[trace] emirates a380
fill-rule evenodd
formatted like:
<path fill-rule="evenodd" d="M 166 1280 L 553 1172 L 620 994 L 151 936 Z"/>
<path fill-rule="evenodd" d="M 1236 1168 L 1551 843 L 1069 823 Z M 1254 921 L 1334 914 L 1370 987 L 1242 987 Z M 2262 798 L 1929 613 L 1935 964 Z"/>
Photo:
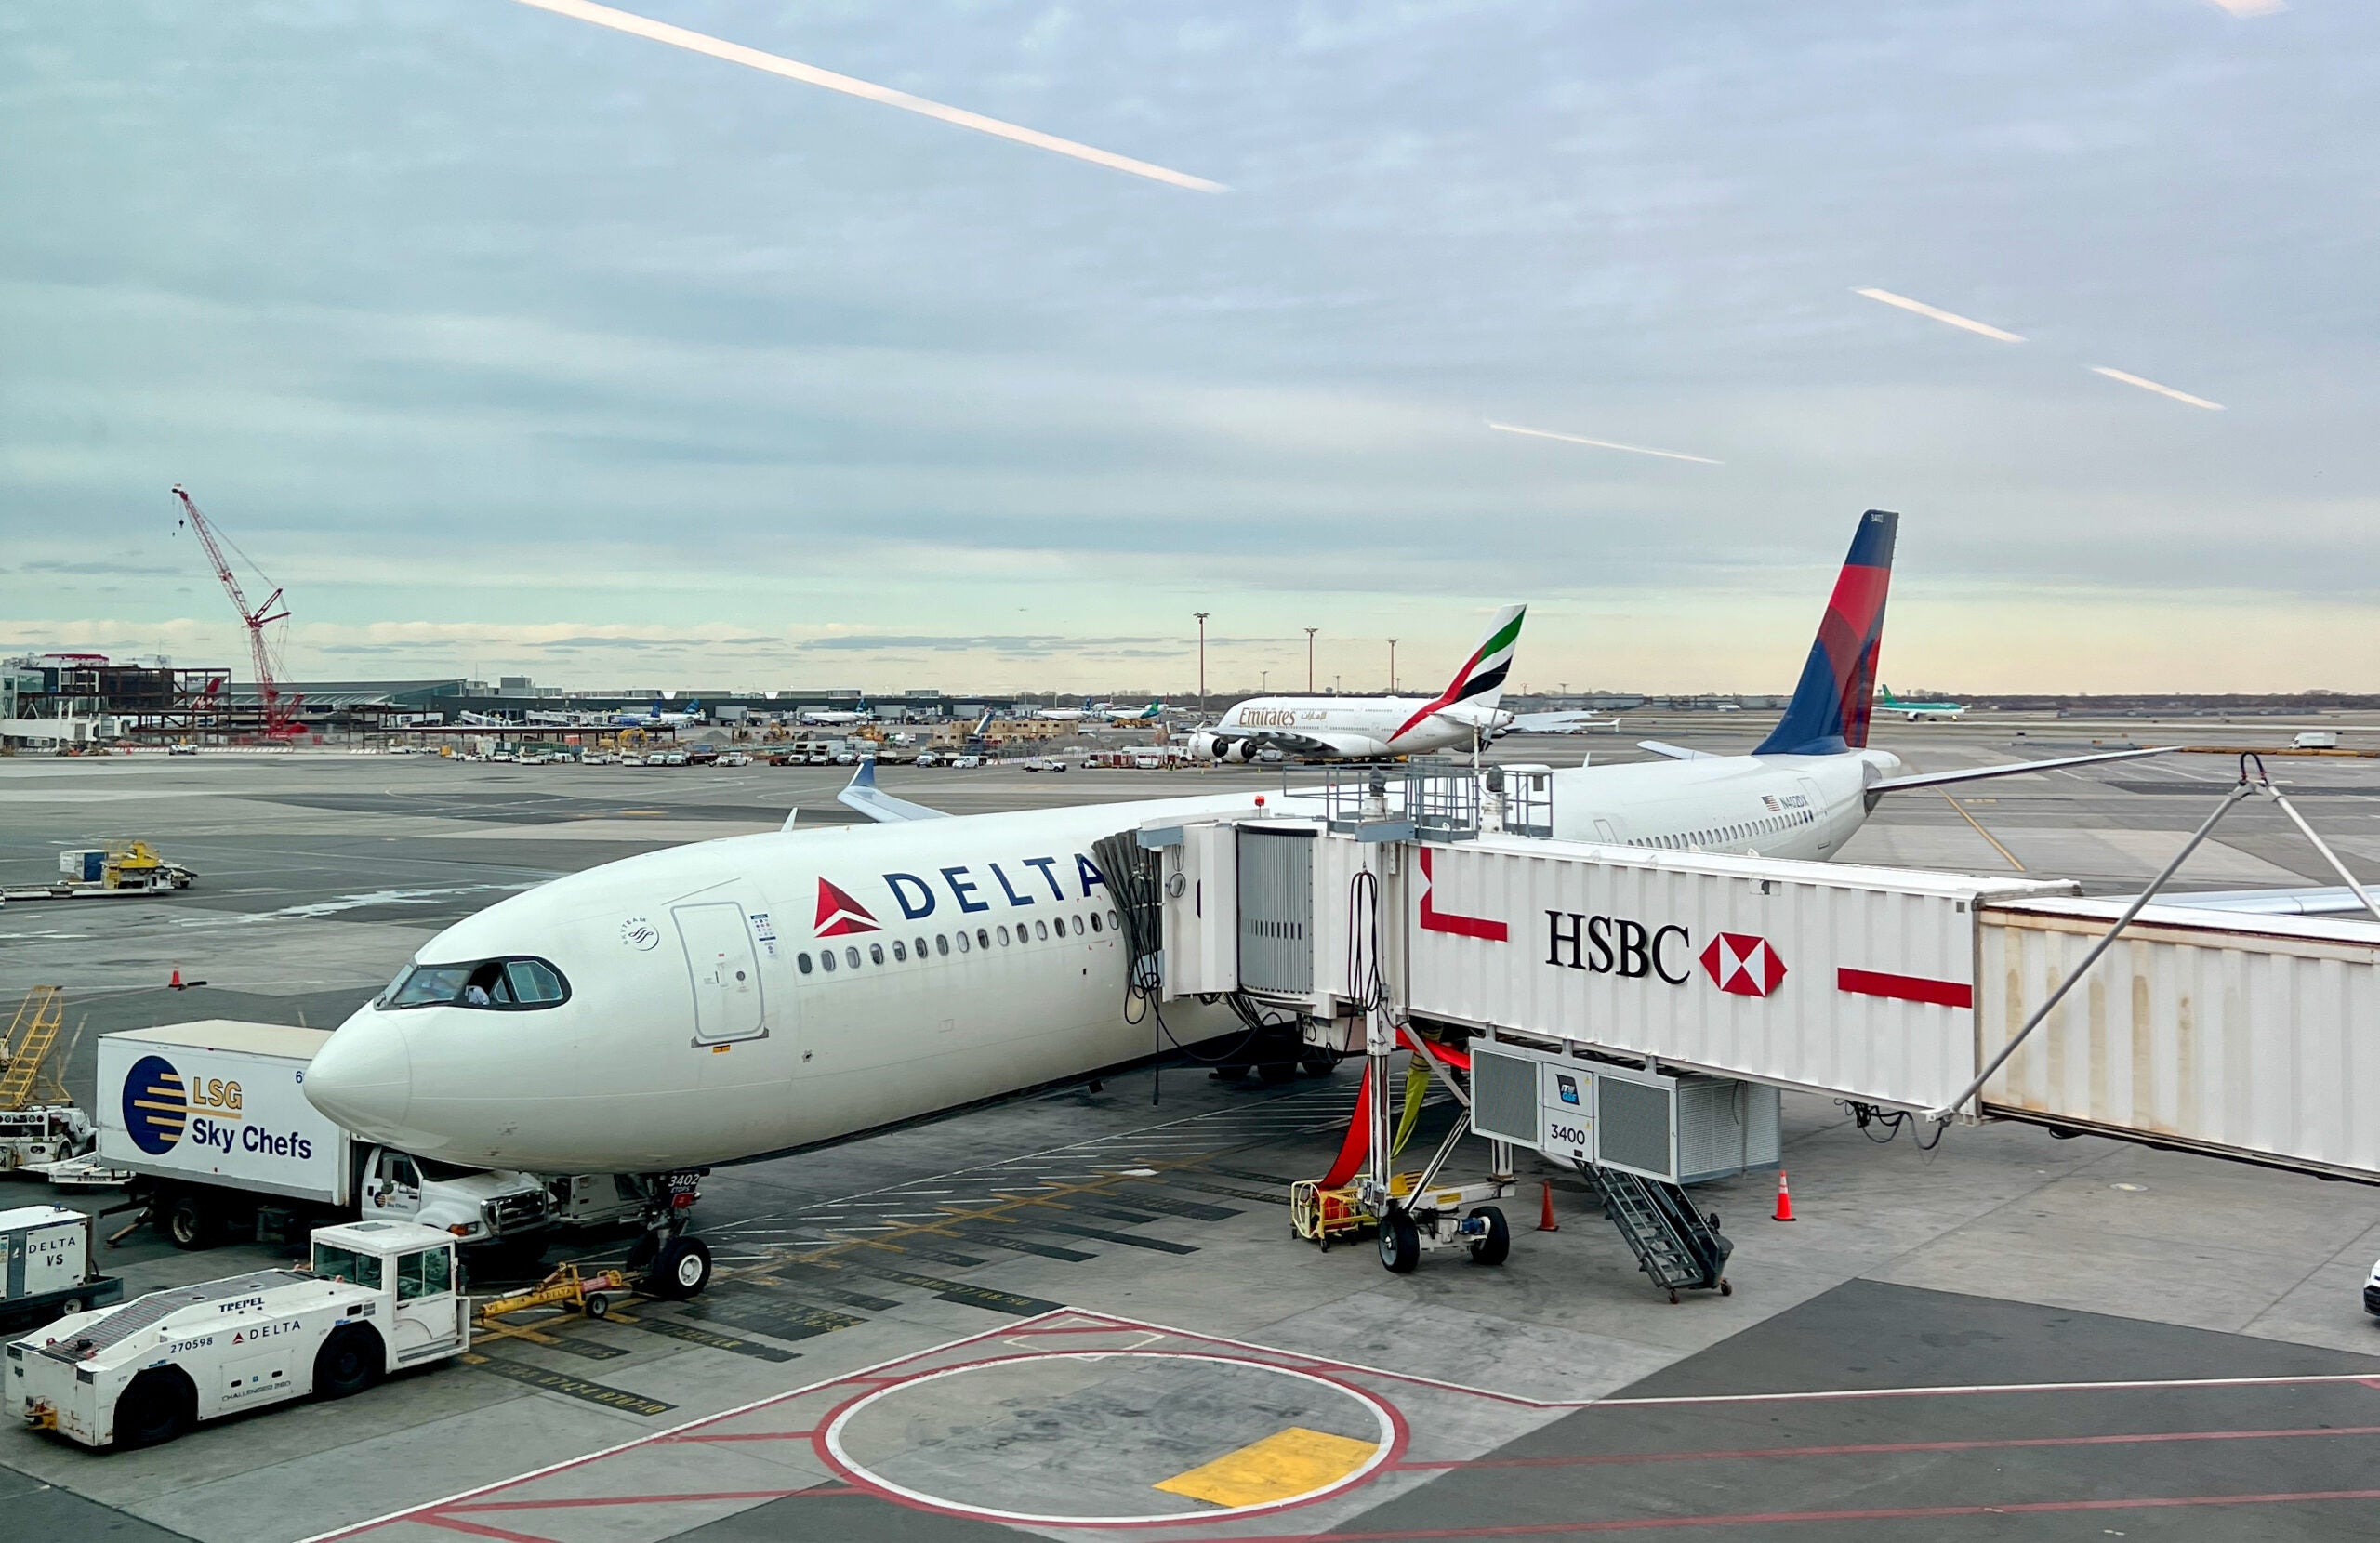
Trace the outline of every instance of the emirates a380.
<path fill-rule="evenodd" d="M 381 996 L 349 1018 L 313 1062 L 305 1088 L 317 1105 L 368 1139 L 459 1163 L 550 1172 L 671 1172 L 780 1152 L 1127 1062 L 1149 1049 L 1149 1027 L 1126 1021 L 1128 953 L 1093 843 L 1154 820 L 1250 809 L 1255 789 L 1186 798 L 950 817 L 880 791 L 866 762 L 842 798 L 874 823 L 712 840 L 607 864 L 505 900 L 430 939 Z M 1748 755 L 1717 757 L 1654 745 L 1666 759 L 1554 772 L 1554 837 L 1590 842 L 1815 859 L 1836 856 L 1879 798 L 1895 791 L 2149 753 L 2130 751 L 1911 775 L 1867 739 L 1897 515 L 1864 515 L 1788 710 L 1767 740 Z M 1221 1004 L 1186 1012 L 1171 1026 L 1184 1042 L 1238 1027 Z M 1473 658 L 1474 669 L 1509 655 L 1517 608 Z"/>

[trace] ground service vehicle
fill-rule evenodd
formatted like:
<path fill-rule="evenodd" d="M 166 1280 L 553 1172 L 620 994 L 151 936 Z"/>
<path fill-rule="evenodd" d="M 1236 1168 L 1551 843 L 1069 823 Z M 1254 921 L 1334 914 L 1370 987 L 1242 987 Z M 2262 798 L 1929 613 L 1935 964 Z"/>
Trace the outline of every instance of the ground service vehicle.
<path fill-rule="evenodd" d="M 26 1423 L 92 1447 L 134 1448 L 169 1442 L 201 1420 L 306 1396 L 343 1397 L 364 1391 L 390 1372 L 450 1359 L 469 1348 L 470 1311 L 458 1284 L 454 1238 L 432 1229 L 407 1222 L 364 1221 L 315 1230 L 309 1269 L 267 1270 L 149 1294 L 126 1304 L 72 1315 L 7 1346 L 7 1402 Z"/>
<path fill-rule="evenodd" d="M 552 1224 L 552 1202 L 542 1182 L 530 1175 L 464 1167 L 360 1141 L 306 1101 L 302 1086 L 307 1070 L 330 1031 L 222 1019 L 102 1035 L 98 1042 L 99 1154 L 106 1166 L 134 1173 L 136 1188 L 173 1243 L 187 1249 L 209 1246 L 228 1233 L 339 1216 L 420 1221 L 469 1245 L 519 1244 L 526 1248 Z"/>
<path fill-rule="evenodd" d="M 19 1326 L 119 1300 L 123 1290 L 121 1280 L 91 1273 L 94 1219 L 85 1213 L 45 1204 L 0 1211 L 0 1325 Z"/>

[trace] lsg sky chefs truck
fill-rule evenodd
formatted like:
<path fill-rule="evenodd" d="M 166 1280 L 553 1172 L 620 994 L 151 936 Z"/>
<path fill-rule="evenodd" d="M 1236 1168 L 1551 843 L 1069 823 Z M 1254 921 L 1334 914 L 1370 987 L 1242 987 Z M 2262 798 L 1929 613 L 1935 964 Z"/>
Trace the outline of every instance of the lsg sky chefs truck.
<path fill-rule="evenodd" d="M 538 1251 L 554 1220 L 554 1199 L 537 1179 L 522 1173 L 463 1168 L 360 1141 L 313 1107 L 302 1093 L 305 1071 L 331 1031 L 221 1019 L 107 1035 L 98 1040 L 99 1158 L 108 1167 L 134 1173 L 135 1194 L 177 1246 L 203 1249 L 237 1233 L 261 1237 L 268 1229 L 289 1233 L 309 1222 L 354 1219 L 418 1222 L 477 1249 Z"/>

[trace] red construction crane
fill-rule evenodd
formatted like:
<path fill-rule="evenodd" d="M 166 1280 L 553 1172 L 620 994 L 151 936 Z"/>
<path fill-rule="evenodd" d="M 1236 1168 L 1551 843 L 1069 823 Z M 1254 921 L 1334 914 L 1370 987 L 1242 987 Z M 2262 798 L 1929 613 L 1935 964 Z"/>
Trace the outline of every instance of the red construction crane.
<path fill-rule="evenodd" d="M 302 698 L 294 695 L 284 700 L 279 689 L 264 628 L 287 618 L 290 613 L 282 604 L 283 590 L 277 586 L 260 606 L 251 607 L 211 525 L 181 484 L 171 489 L 182 508 L 182 520 L 197 536 L 248 633 L 254 671 L 261 697 L 264 732 L 268 738 L 288 738 L 303 732 L 294 715 Z"/>

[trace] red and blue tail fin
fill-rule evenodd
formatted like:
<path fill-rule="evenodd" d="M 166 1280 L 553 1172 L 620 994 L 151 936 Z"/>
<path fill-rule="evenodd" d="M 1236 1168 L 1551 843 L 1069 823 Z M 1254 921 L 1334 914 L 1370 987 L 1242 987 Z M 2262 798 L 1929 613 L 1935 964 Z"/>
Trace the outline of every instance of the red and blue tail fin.
<path fill-rule="evenodd" d="M 1871 508 L 1863 515 L 1792 699 L 1778 727 L 1754 754 L 1834 755 L 1866 746 L 1878 668 L 1882 631 L 1899 515 Z"/>

